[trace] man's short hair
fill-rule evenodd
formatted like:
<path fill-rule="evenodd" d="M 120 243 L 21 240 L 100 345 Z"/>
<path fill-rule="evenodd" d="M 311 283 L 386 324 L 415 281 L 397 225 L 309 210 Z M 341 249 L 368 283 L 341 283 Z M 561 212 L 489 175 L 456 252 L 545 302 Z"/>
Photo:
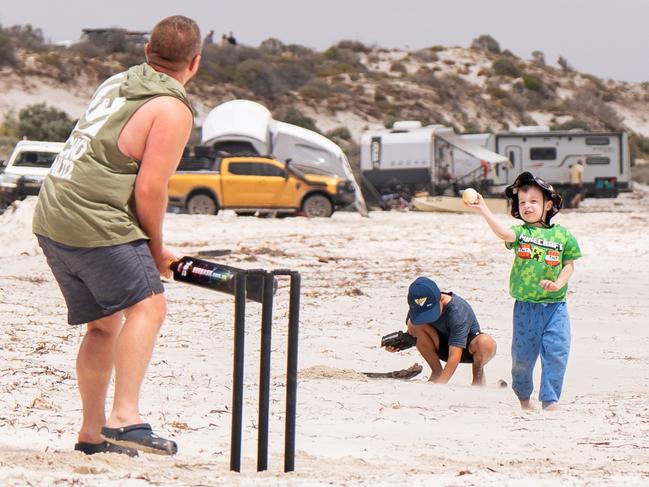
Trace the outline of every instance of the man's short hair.
<path fill-rule="evenodd" d="M 179 71 L 186 67 L 193 58 L 201 52 L 201 36 L 199 27 L 193 19 L 180 15 L 173 15 L 162 20 L 153 28 L 149 43 L 148 62 L 173 71 Z"/>

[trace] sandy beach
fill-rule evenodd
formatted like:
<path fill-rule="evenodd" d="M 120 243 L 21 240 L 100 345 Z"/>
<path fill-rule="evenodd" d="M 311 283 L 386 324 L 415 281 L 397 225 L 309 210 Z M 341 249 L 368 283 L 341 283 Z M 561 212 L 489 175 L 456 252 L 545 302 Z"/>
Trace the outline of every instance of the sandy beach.
<path fill-rule="evenodd" d="M 498 387 L 498 380 L 510 381 L 511 318 L 513 302 L 506 290 L 513 255 L 498 242 L 479 215 L 408 212 L 371 212 L 369 219 L 354 213 L 337 213 L 330 219 L 271 219 L 241 218 L 228 211 L 212 217 L 168 213 L 165 223 L 165 242 L 180 256 L 207 250 L 229 250 L 229 255 L 210 259 L 243 268 L 291 268 L 302 273 L 296 471 L 287 475 L 282 472 L 288 283 L 281 280 L 276 297 L 273 334 L 269 472 L 255 472 L 259 347 L 259 304 L 247 306 L 243 473 L 229 473 L 233 300 L 230 296 L 176 282 L 166 283 L 169 311 L 143 388 L 142 414 L 164 436 L 174 437 L 180 447 L 176 457 L 100 455 L 89 457 L 73 451 L 80 412 L 74 366 L 83 329 L 66 325 L 65 304 L 30 231 L 33 200 L 28 199 L 0 216 L 0 477 L 2 485 L 146 486 L 211 485 L 392 485 L 496 486 L 559 485 L 645 485 L 649 484 L 649 353 L 648 348 L 649 272 L 649 187 L 639 186 L 616 199 L 586 200 L 580 209 L 561 213 L 555 218 L 578 238 L 584 257 L 577 261 L 568 296 L 573 340 L 560 412 L 522 412 L 511 389 Z M 497 339 L 498 353 L 486 369 L 487 387 L 472 388 L 470 367 L 462 365 L 447 386 L 428 383 L 428 368 L 412 380 L 370 379 L 358 373 L 389 371 L 424 362 L 415 349 L 390 355 L 378 346 L 382 335 L 403 328 L 407 287 L 418 274 L 433 277 L 443 289 L 458 293 L 472 304 L 483 329 Z M 509 215 L 499 215 L 503 222 L 515 222 Z M 535 384 L 538 389 L 540 367 L 537 363 Z"/>

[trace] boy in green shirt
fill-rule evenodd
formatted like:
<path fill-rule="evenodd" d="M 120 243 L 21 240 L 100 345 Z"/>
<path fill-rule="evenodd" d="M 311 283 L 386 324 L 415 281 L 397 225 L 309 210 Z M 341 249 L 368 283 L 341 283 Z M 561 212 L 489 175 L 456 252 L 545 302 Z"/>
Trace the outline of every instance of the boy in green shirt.
<path fill-rule="evenodd" d="M 539 395 L 543 408 L 549 410 L 556 409 L 561 393 L 570 347 L 570 322 L 566 303 L 567 283 L 574 270 L 574 260 L 582 256 L 577 241 L 566 228 L 550 224 L 551 218 L 562 208 L 562 198 L 550 184 L 528 172 L 523 172 L 505 192 L 511 204 L 511 216 L 523 220 L 523 224 L 506 228 L 496 220 L 480 195 L 474 203 L 468 205 L 478 210 L 495 234 L 505 242 L 507 248 L 515 250 L 515 257 L 510 276 L 509 291 L 515 302 L 513 317 L 514 325 L 512 344 L 512 387 L 524 409 L 533 409 L 530 399 L 533 388 L 533 371 L 537 358 L 541 355 L 542 373 Z"/>

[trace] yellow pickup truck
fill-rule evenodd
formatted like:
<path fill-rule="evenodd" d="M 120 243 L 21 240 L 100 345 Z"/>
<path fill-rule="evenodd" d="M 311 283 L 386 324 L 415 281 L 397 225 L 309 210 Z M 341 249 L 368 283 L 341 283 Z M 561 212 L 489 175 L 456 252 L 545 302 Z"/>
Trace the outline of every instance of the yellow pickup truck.
<path fill-rule="evenodd" d="M 270 157 L 254 156 L 228 156 L 214 160 L 207 158 L 181 161 L 178 171 L 171 177 L 169 184 L 169 205 L 184 208 L 191 214 L 217 214 L 220 209 L 233 209 L 238 215 L 299 214 L 309 217 L 330 217 L 335 209 L 348 206 L 355 201 L 354 186 L 352 182 L 331 174 L 321 173 L 290 162 L 283 163 Z"/>

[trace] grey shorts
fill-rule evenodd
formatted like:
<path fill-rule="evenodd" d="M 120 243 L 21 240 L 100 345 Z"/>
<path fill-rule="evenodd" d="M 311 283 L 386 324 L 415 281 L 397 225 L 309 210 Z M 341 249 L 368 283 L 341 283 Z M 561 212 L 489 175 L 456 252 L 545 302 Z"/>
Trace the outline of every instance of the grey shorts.
<path fill-rule="evenodd" d="M 126 309 L 155 294 L 163 293 L 164 289 L 146 239 L 113 246 L 88 248 L 72 247 L 55 242 L 43 236 L 36 235 L 54 276 L 58 283 L 68 308 L 68 322 L 72 325 L 84 324 Z"/>

